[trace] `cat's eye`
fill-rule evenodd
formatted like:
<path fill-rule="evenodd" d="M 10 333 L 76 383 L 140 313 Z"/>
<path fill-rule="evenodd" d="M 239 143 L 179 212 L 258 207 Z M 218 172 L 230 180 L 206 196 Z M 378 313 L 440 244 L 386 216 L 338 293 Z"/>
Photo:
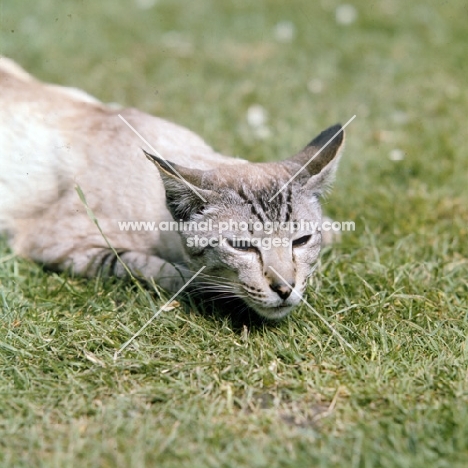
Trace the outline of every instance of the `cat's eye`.
<path fill-rule="evenodd" d="M 240 251 L 249 252 L 258 252 L 257 248 L 253 245 L 251 243 L 249 239 L 241 238 L 237 239 L 228 239 L 227 242 L 230 246 L 236 250 Z"/>
<path fill-rule="evenodd" d="M 292 241 L 292 246 L 295 247 L 299 247 L 303 246 L 308 243 L 312 236 L 310 235 L 306 235 Z"/>

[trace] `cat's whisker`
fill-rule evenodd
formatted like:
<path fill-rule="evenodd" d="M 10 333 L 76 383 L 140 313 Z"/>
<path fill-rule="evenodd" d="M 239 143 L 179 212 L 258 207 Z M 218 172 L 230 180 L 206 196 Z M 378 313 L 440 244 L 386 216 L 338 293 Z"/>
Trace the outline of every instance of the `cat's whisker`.
<path fill-rule="evenodd" d="M 231 278 L 216 276 L 201 274 L 200 277 L 202 279 L 207 279 L 206 283 L 209 284 L 216 284 L 229 285 L 242 286 L 240 285 L 242 284 L 232 280 Z M 197 283 L 201 284 L 204 282 L 200 281 Z M 228 281 L 230 283 L 225 283 Z"/>
<path fill-rule="evenodd" d="M 216 290 L 223 290 L 232 291 L 236 289 L 234 288 L 229 286 L 225 286 L 220 284 L 205 283 L 204 285 L 203 283 L 203 290 L 211 289 Z"/>

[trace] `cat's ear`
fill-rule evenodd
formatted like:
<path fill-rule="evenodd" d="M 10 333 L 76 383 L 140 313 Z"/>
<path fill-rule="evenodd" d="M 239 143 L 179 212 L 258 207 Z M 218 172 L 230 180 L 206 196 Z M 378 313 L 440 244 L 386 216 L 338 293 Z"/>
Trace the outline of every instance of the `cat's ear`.
<path fill-rule="evenodd" d="M 193 169 L 182 166 L 163 159 L 149 153 L 143 150 L 147 158 L 154 163 L 159 171 L 166 193 L 166 204 L 168 208 L 175 220 L 188 220 L 192 214 L 201 211 L 209 199 L 213 197 L 213 191 L 201 188 L 204 171 L 197 169 Z"/>
<path fill-rule="evenodd" d="M 317 193 L 321 194 L 332 184 L 344 144 L 344 130 L 339 123 L 325 130 L 312 140 L 304 149 L 294 156 L 285 161 L 285 164 L 289 166 L 294 176 L 302 167 L 303 169 L 297 175 L 297 180 L 302 182 L 307 190 L 312 190 Z"/>

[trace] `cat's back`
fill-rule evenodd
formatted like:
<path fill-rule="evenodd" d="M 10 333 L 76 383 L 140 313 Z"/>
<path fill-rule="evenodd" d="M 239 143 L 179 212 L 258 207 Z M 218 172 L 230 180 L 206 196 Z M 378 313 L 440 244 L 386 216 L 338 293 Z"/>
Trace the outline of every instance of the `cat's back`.
<path fill-rule="evenodd" d="M 185 166 L 206 169 L 240 161 L 214 152 L 197 134 L 177 125 L 134 109 L 115 108 L 104 104 L 82 90 L 43 83 L 30 75 L 12 60 L 0 56 L 0 230 L 9 229 L 6 224 L 8 219 L 35 215 L 58 199 L 67 191 L 73 190 L 77 182 L 86 190 L 115 204 L 109 195 L 116 187 L 127 186 L 125 196 L 131 198 L 135 191 L 132 186 L 144 187 L 158 197 L 162 195 L 158 173 L 143 155 L 142 147 L 150 151 L 152 146 L 164 157 Z M 142 137 L 149 143 L 150 147 L 143 141 Z"/>
<path fill-rule="evenodd" d="M 207 169 L 217 167 L 222 164 L 239 163 L 244 161 L 218 154 L 199 136 L 188 129 L 158 117 L 150 115 L 133 108 L 126 108 L 115 105 L 107 105 L 80 89 L 41 82 L 28 73 L 12 60 L 0 56 L 0 117 L 2 125 L 0 137 L 3 159 L 12 157 L 13 153 L 18 152 L 18 139 L 21 134 L 25 143 L 34 139 L 36 151 L 20 151 L 29 154 L 29 159 L 40 155 L 42 163 L 52 159 L 56 166 L 57 159 L 54 150 L 69 146 L 74 140 L 80 142 L 82 147 L 86 146 L 89 154 L 103 140 L 109 145 L 99 150 L 100 157 L 113 156 L 118 148 L 139 147 L 141 159 L 145 161 L 141 148 L 151 150 L 151 146 L 164 157 L 180 164 Z M 110 138 L 116 143 L 109 147 Z"/>
<path fill-rule="evenodd" d="M 91 113 L 104 110 L 98 100 L 80 90 L 44 84 L 34 78 L 13 61 L 1 56 L 0 66 L 0 223 L 8 217 L 26 217 L 44 204 L 52 200 L 62 188 L 64 180 L 80 172 L 86 164 L 86 159 L 71 152 L 72 136 L 70 125 L 74 118 L 85 112 Z"/>

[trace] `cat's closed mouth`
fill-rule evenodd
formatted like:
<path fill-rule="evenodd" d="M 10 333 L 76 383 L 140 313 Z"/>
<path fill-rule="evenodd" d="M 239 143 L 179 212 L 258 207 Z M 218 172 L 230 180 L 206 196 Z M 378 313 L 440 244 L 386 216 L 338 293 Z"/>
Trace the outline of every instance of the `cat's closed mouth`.
<path fill-rule="evenodd" d="M 289 314 L 296 306 L 279 306 L 266 308 L 262 308 L 256 307 L 255 310 L 259 315 L 265 318 L 273 320 L 278 320 L 283 318 Z"/>

